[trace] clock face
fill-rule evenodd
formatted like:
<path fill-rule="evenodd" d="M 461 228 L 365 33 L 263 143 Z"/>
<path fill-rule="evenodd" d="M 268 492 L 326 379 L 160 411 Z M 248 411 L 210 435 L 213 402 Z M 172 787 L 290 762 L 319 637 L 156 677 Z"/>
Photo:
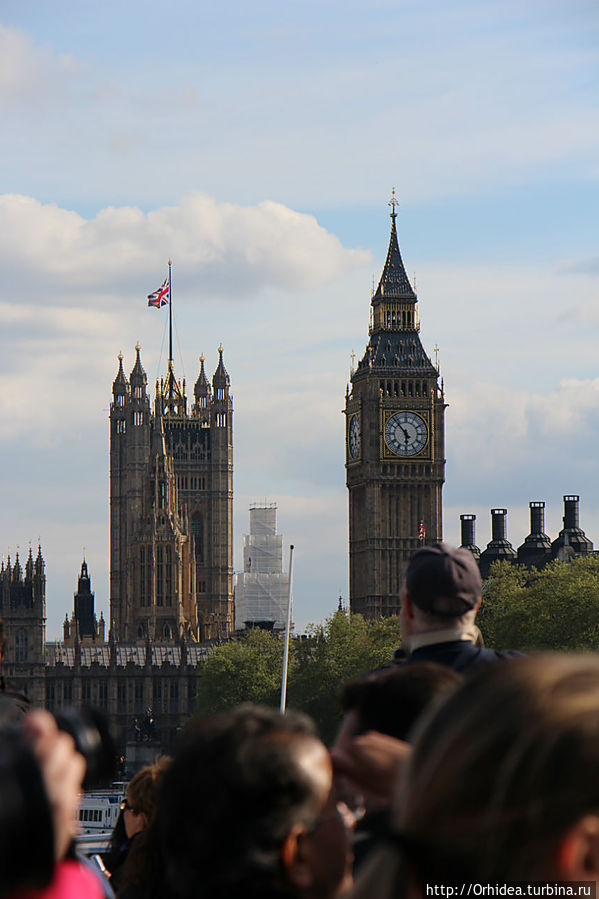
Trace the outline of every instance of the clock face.
<path fill-rule="evenodd" d="M 359 418 L 357 414 L 354 414 L 350 420 L 348 432 L 348 440 L 349 454 L 352 459 L 358 458 L 360 447 L 360 433 Z"/>
<path fill-rule="evenodd" d="M 384 432 L 385 443 L 390 451 L 399 456 L 412 456 L 418 453 L 426 446 L 428 439 L 428 431 L 426 423 L 420 415 L 411 411 L 404 411 L 393 414 L 386 422 Z"/>

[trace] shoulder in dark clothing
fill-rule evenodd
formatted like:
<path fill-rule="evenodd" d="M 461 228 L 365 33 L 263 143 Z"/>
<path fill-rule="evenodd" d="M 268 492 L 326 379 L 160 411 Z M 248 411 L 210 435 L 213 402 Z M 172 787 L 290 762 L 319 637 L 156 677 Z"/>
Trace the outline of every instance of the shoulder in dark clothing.
<path fill-rule="evenodd" d="M 478 647 L 469 641 L 462 640 L 453 641 L 425 646 L 418 648 L 407 657 L 404 664 L 411 664 L 422 661 L 433 661 L 460 671 L 483 665 L 493 664 L 515 657 L 522 656 L 520 652 L 509 650 L 495 650 L 484 647 Z"/>

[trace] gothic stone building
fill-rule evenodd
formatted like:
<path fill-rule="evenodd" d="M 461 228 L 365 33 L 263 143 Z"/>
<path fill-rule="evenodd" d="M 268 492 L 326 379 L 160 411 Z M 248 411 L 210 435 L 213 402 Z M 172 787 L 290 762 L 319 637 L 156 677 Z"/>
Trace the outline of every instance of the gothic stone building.
<path fill-rule="evenodd" d="M 150 708 L 155 718 L 157 742 L 165 749 L 171 745 L 177 730 L 194 709 L 197 666 L 210 649 L 208 645 L 185 641 L 118 643 L 111 639 L 104 642 L 104 617 L 96 618 L 87 563 L 83 561 L 71 617 L 65 619 L 62 642 L 45 642 L 45 565 L 40 548 L 34 561 L 31 552 L 23 571 L 18 556 L 13 566 L 10 561 L 0 567 L 0 613 L 5 625 L 3 673 L 9 687 L 25 693 L 33 704 L 44 706 L 55 712 L 66 706 L 92 705 L 106 712 L 114 723 L 123 752 L 133 733 L 132 724 L 143 719 Z"/>
<path fill-rule="evenodd" d="M 213 644 L 227 638 L 233 630 L 232 513 L 232 402 L 229 377 L 224 367 L 222 346 L 211 386 L 205 374 L 203 356 L 189 409 L 184 382 L 176 380 L 171 359 L 166 378 L 157 383 L 152 412 L 138 345 L 135 364 L 127 380 L 120 355 L 110 411 L 111 594 L 108 641 L 103 616 L 96 618 L 87 561 L 82 564 L 70 619 L 65 618 L 61 643 L 45 643 L 45 567 L 40 548 L 34 562 L 31 552 L 23 572 L 19 559 L 0 568 L 0 612 L 7 633 L 3 671 L 9 683 L 52 711 L 67 705 L 91 704 L 106 711 L 116 724 L 123 748 L 132 733 L 132 723 L 151 709 L 156 720 L 156 736 L 164 749 L 170 745 L 177 729 L 194 709 L 197 666 Z"/>
<path fill-rule="evenodd" d="M 45 565 L 40 548 L 34 561 L 31 549 L 23 571 L 18 554 L 13 565 L 9 556 L 6 565 L 3 560 L 0 566 L 0 617 L 4 624 L 4 648 L 0 647 L 0 654 L 4 661 L 2 673 L 37 705 L 45 704 L 45 624 L 46 618 L 45 595 Z"/>
<path fill-rule="evenodd" d="M 432 364 L 420 341 L 416 294 L 405 271 L 397 239 L 395 201 L 392 197 L 391 232 L 386 261 L 378 286 L 371 299 L 371 323 L 366 351 L 352 374 L 346 395 L 346 472 L 349 495 L 349 528 L 350 608 L 370 618 L 398 614 L 399 594 L 403 568 L 425 534 L 427 543 L 442 540 L 442 489 L 445 466 L 444 439 L 444 413 L 446 406 L 438 368 Z"/>
<path fill-rule="evenodd" d="M 110 411 L 110 458 L 111 572 L 110 581 L 111 635 L 116 642 L 151 639 L 201 642 L 226 638 L 233 630 L 232 485 L 232 403 L 229 377 L 224 367 L 222 346 L 211 388 L 205 374 L 203 356 L 190 410 L 184 384 L 176 380 L 171 359 L 166 378 L 156 385 L 153 414 L 150 410 L 146 374 L 141 364 L 139 345 L 136 361 L 128 381 L 124 375 L 121 356 Z"/>

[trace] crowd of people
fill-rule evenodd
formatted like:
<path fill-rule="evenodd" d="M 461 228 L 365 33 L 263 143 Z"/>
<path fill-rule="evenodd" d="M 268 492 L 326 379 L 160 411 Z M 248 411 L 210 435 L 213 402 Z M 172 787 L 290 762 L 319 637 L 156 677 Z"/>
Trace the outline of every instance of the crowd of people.
<path fill-rule="evenodd" d="M 129 782 L 110 853 L 105 858 L 108 876 L 101 880 L 73 852 L 75 810 L 85 766 L 70 737 L 58 730 L 52 717 L 43 711 L 27 712 L 18 725 L 7 719 L 23 715 L 22 709 L 5 716 L 0 743 L 0 899 L 88 899 L 116 894 L 117 899 L 263 899 L 420 899 L 432 895 L 501 895 L 501 885 L 546 884 L 547 890 L 533 895 L 595 895 L 590 892 L 549 892 L 565 882 L 592 885 L 599 881 L 599 658 L 593 654 L 524 656 L 483 647 L 475 621 L 483 590 L 476 562 L 468 551 L 439 544 L 418 550 L 406 570 L 401 597 L 402 648 L 385 668 L 364 674 L 344 686 L 340 698 L 344 716 L 333 746 L 326 748 L 308 716 L 248 704 L 217 716 L 195 718 L 182 734 L 171 759 L 160 759 Z"/>

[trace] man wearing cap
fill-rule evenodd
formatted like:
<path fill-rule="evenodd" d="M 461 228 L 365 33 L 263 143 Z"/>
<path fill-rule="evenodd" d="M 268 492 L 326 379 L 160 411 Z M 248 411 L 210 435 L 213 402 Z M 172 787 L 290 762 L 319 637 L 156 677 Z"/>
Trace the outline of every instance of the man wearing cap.
<path fill-rule="evenodd" d="M 445 543 L 437 543 L 417 550 L 407 566 L 400 594 L 400 627 L 403 640 L 402 649 L 408 652 L 402 662 L 409 664 L 421 661 L 433 661 L 459 671 L 468 669 L 475 665 L 493 663 L 520 653 L 488 649 L 478 644 L 475 620 L 482 596 L 482 584 L 478 566 L 470 551 L 462 548 L 455 548 Z"/>

